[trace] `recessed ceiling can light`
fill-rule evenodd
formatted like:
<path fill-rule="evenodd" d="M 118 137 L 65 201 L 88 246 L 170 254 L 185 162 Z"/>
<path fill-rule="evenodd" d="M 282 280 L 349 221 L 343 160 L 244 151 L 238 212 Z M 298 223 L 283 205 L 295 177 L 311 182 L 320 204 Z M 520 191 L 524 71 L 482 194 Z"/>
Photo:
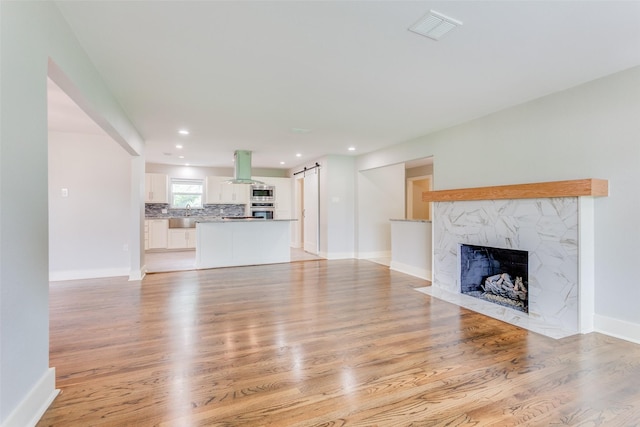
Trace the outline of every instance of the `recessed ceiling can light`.
<path fill-rule="evenodd" d="M 184 156 L 182 155 L 179 156 L 180 159 L 184 159 Z"/>
<path fill-rule="evenodd" d="M 185 163 L 185 167 L 186 165 L 187 167 L 191 165 L 189 163 Z"/>
<path fill-rule="evenodd" d="M 296 157 L 300 157 L 303 155 L 301 153 L 297 153 L 296 156 Z"/>
<path fill-rule="evenodd" d="M 347 148 L 349 149 L 347 150 L 351 151 L 355 151 L 356 149 L 355 147 L 351 146 Z"/>
<path fill-rule="evenodd" d="M 284 161 L 280 161 L 280 165 L 284 165 L 286 163 Z"/>
<path fill-rule="evenodd" d="M 188 130 L 184 129 L 180 129 L 178 132 L 179 134 L 184 135 L 189 135 L 190 132 Z"/>
<path fill-rule="evenodd" d="M 182 149 L 183 147 L 183 145 L 179 144 L 178 143 L 175 147 L 178 149 Z"/>
<path fill-rule="evenodd" d="M 422 18 L 412 26 L 408 30 L 421 35 L 422 35 L 437 41 L 444 35 L 458 26 L 460 26 L 464 23 L 455 19 L 434 11 L 430 9 L 429 13 Z"/>

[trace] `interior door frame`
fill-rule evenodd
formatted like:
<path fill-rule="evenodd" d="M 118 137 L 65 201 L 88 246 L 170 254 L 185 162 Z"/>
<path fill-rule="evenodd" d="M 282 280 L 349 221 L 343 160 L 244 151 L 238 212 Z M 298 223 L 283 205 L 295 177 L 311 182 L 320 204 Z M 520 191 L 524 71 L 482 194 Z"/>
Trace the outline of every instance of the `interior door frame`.
<path fill-rule="evenodd" d="M 319 231 L 320 223 L 320 167 L 316 167 L 308 171 L 305 170 L 303 174 L 303 186 L 302 209 L 303 226 L 301 235 L 302 237 L 302 248 L 306 251 L 315 255 L 319 255 L 320 251 L 320 229 Z M 316 220 L 315 223 L 315 229 L 313 234 L 315 234 L 315 250 L 309 250 L 306 245 L 307 237 L 310 234 L 305 231 L 308 225 L 308 214 L 307 216 L 308 209 L 313 208 L 308 206 L 305 202 L 308 198 L 309 195 L 304 181 L 310 174 L 314 175 L 316 191 L 315 197 L 316 201 L 315 206 L 316 210 L 315 215 Z"/>
<path fill-rule="evenodd" d="M 416 219 L 413 216 L 413 201 L 414 181 L 429 180 L 429 190 L 431 191 L 433 187 L 433 175 L 431 174 L 429 175 L 424 175 L 410 178 L 406 178 L 405 203 L 405 218 L 410 219 Z M 429 213 L 429 217 L 431 217 L 432 209 L 432 205 L 430 202 Z"/>

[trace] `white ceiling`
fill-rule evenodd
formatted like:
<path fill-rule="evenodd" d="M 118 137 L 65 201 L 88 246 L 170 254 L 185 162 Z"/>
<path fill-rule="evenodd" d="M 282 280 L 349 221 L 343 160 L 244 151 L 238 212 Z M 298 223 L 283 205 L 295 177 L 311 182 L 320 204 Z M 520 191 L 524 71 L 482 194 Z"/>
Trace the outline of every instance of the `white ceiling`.
<path fill-rule="evenodd" d="M 506 1 L 56 1 L 62 14 L 145 141 L 147 162 L 230 167 L 234 149 L 252 150 L 255 167 L 291 168 L 327 154 L 358 155 L 448 127 L 640 64 L 640 1 Z M 411 32 L 407 29 L 431 9 L 462 21 L 463 25 L 436 42 Z M 176 133 L 183 126 L 192 132 L 186 138 Z M 56 123 L 52 113 L 52 125 L 62 130 L 65 122 Z M 292 128 L 309 129 L 307 133 L 292 132 Z M 175 148 L 177 142 L 185 145 L 181 151 Z M 355 152 L 346 151 L 349 146 L 357 147 Z"/>

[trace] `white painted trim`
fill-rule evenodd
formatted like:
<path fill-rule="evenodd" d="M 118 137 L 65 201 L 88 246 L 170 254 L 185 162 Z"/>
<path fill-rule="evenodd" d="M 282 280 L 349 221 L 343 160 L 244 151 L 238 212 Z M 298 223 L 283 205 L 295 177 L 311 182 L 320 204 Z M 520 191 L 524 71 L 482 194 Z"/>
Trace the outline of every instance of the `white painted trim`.
<path fill-rule="evenodd" d="M 129 268 L 114 268 L 110 269 L 98 269 L 76 270 L 57 271 L 49 273 L 49 282 L 58 281 L 86 279 L 110 277 L 130 276 L 130 272 Z"/>
<path fill-rule="evenodd" d="M 578 290 L 578 328 L 581 333 L 594 332 L 595 300 L 595 232 L 594 201 L 593 197 L 578 197 L 578 281 L 579 285 Z"/>
<path fill-rule="evenodd" d="M 321 252 L 317 255 L 319 256 L 329 260 L 348 259 L 353 259 L 354 257 L 354 253 L 352 252 L 330 252 L 332 253 L 325 252 Z"/>
<path fill-rule="evenodd" d="M 640 344 L 640 324 L 633 323 L 596 314 L 594 317 L 595 331 L 601 333 L 635 343 Z"/>
<path fill-rule="evenodd" d="M 146 266 L 145 264 L 140 270 L 133 271 L 133 270 L 130 272 L 129 277 L 129 281 L 138 281 L 142 280 L 145 276 L 147 271 Z"/>
<path fill-rule="evenodd" d="M 396 271 L 416 277 L 426 280 L 430 281 L 432 277 L 432 273 L 430 270 L 406 264 L 396 261 L 392 260 L 390 264 L 390 269 Z"/>
<path fill-rule="evenodd" d="M 6 419 L 2 423 L 1 427 L 34 427 L 61 390 L 55 389 L 55 368 L 49 368 L 43 375 L 26 396 Z"/>
<path fill-rule="evenodd" d="M 383 258 L 391 258 L 391 252 L 390 250 L 388 251 L 364 252 L 359 252 L 357 255 L 357 259 L 362 259 Z"/>

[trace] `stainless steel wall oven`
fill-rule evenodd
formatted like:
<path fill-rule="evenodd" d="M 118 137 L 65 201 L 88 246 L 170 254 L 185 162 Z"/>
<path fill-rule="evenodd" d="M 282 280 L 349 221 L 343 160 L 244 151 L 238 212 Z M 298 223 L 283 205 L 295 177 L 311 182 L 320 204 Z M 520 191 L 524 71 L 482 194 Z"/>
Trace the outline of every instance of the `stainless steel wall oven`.
<path fill-rule="evenodd" d="M 252 217 L 268 219 L 274 219 L 274 213 L 275 209 L 274 207 L 274 203 L 266 202 L 251 202 L 251 215 Z"/>

